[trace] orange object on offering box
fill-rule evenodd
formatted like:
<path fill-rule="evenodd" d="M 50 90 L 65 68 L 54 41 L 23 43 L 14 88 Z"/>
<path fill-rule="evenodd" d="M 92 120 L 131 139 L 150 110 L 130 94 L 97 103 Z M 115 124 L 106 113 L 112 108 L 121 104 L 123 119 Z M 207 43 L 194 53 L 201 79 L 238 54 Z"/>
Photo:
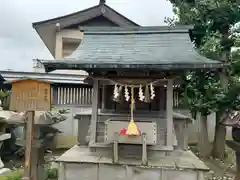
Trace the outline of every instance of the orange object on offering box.
<path fill-rule="evenodd" d="M 140 134 L 140 132 L 136 124 L 135 124 L 133 120 L 131 120 L 129 124 L 127 129 L 125 128 L 123 128 L 120 130 L 120 134 L 123 135 L 135 136 L 139 136 Z"/>

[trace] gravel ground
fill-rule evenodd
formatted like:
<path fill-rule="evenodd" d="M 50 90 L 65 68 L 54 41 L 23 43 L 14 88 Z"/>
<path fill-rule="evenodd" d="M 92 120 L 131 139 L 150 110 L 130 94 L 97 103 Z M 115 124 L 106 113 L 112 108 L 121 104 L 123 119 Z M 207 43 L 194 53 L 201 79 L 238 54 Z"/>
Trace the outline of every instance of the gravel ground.
<path fill-rule="evenodd" d="M 226 146 L 226 151 L 227 157 L 223 160 L 225 161 L 219 161 L 221 160 L 211 158 L 207 159 L 202 159 L 202 160 L 210 169 L 210 171 L 209 172 L 205 174 L 205 179 L 208 180 L 234 180 L 236 172 L 235 156 L 235 152 L 231 149 L 227 147 Z M 198 156 L 198 154 L 196 151 L 196 147 L 191 147 L 192 151 Z"/>

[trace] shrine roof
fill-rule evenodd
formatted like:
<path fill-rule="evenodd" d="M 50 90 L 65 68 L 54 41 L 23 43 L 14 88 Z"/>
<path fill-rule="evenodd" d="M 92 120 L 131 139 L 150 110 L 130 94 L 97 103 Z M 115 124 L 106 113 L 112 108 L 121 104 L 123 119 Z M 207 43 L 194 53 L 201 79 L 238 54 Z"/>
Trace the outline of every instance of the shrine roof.
<path fill-rule="evenodd" d="M 70 69 L 91 71 L 104 69 L 110 70 L 115 69 L 128 69 L 164 70 L 197 69 L 213 69 L 220 68 L 224 65 L 220 61 L 212 60 L 200 55 L 194 48 L 193 43 L 191 42 L 189 34 L 190 26 L 177 26 L 173 27 L 165 26 L 160 27 L 131 27 L 127 28 L 111 27 L 90 27 L 80 28 L 84 33 L 83 41 L 72 55 L 61 60 L 53 61 L 42 61 L 47 72 L 59 69 Z"/>

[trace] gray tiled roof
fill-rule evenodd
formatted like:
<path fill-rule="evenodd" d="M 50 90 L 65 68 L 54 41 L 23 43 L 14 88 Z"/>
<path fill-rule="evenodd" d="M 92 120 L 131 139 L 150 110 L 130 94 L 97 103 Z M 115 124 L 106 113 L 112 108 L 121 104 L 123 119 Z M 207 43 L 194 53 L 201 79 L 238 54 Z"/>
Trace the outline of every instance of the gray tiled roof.
<path fill-rule="evenodd" d="M 62 68 L 81 69 L 114 68 L 128 68 L 159 69 L 163 69 L 167 70 L 172 69 L 184 69 L 207 68 L 219 68 L 223 65 L 218 61 L 210 60 L 198 54 L 190 40 L 188 31 L 188 27 L 141 27 L 129 29 L 117 28 L 95 28 L 89 28 L 84 30 L 84 37 L 82 42 L 75 52 L 64 60 L 60 60 L 56 62 L 44 63 L 45 67 L 50 69 L 53 68 Z"/>

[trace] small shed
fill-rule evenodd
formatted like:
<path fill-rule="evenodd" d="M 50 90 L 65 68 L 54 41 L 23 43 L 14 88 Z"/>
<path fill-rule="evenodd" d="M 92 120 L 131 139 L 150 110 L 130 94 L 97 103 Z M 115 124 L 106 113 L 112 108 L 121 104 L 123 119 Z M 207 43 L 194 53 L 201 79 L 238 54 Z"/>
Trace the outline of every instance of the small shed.
<path fill-rule="evenodd" d="M 187 179 L 200 180 L 204 179 L 203 173 L 209 169 L 187 148 L 187 126 L 191 119 L 173 111 L 173 86 L 178 84 L 182 73 L 188 70 L 219 70 L 224 65 L 217 61 L 211 60 L 201 56 L 194 50 L 189 37 L 190 26 L 166 27 L 131 27 L 127 28 L 111 27 L 85 27 L 80 29 L 85 35 L 82 43 L 69 59 L 54 61 L 42 61 L 47 72 L 59 69 L 84 70 L 90 73 L 87 82 L 93 84 L 92 110 L 75 115 L 78 120 L 78 144 L 59 157 L 57 161 L 61 163 L 60 178 L 67 180 L 82 179 L 100 180 L 111 179 L 135 179 L 142 180 L 151 178 L 153 180 L 164 180 Z"/>

